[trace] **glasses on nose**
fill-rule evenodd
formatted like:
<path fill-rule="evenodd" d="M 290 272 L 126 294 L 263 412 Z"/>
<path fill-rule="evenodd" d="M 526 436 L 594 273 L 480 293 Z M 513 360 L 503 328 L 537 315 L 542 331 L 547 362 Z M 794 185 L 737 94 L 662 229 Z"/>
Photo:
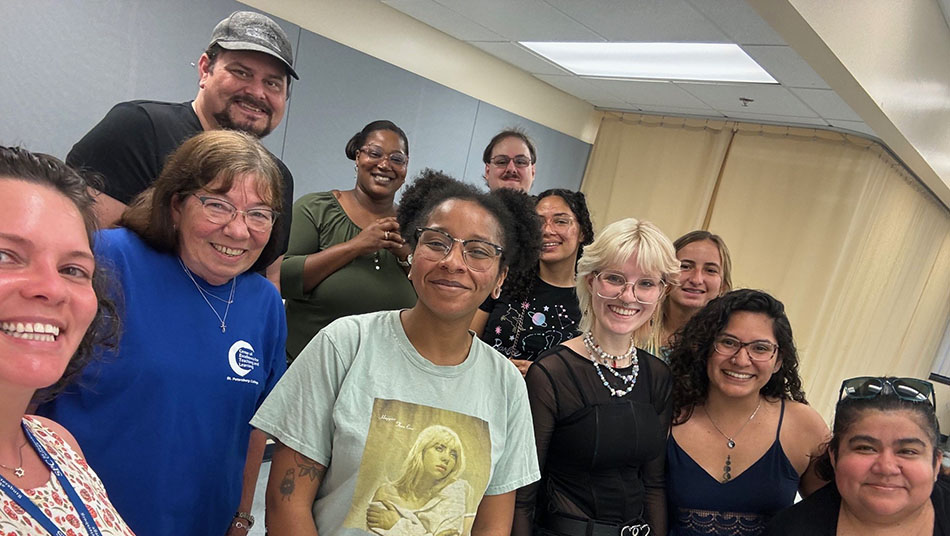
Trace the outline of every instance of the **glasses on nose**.
<path fill-rule="evenodd" d="M 405 153 L 398 151 L 392 152 L 387 155 L 381 147 L 376 145 L 368 145 L 361 148 L 360 152 L 364 153 L 367 157 L 373 160 L 379 160 L 386 158 L 393 167 L 403 167 L 407 165 L 409 157 Z"/>
<path fill-rule="evenodd" d="M 774 356 L 778 348 L 778 345 L 764 340 L 756 340 L 744 343 L 733 337 L 729 336 L 720 336 L 714 342 L 714 348 L 716 352 L 724 356 L 731 357 L 737 355 L 742 348 L 745 348 L 750 360 L 755 361 L 768 361 Z"/>
<path fill-rule="evenodd" d="M 415 250 L 415 254 L 428 260 L 437 262 L 447 258 L 456 242 L 460 244 L 464 262 L 472 271 L 487 271 L 493 267 L 497 258 L 503 253 L 503 248 L 487 241 L 476 239 L 464 240 L 456 238 L 441 230 L 432 228 L 416 228 L 417 245 Z"/>
<path fill-rule="evenodd" d="M 208 196 L 200 196 L 196 194 L 192 194 L 201 204 L 206 218 L 212 223 L 218 225 L 225 225 L 234 220 L 238 213 L 243 213 L 246 226 L 252 231 L 259 232 L 267 232 L 272 228 L 277 216 L 274 210 L 267 208 L 255 208 L 244 210 L 239 210 L 231 203 L 222 199 Z"/>
<path fill-rule="evenodd" d="M 572 217 L 564 215 L 555 215 L 549 218 L 539 215 L 538 218 L 541 228 L 543 229 L 545 225 L 549 225 L 557 231 L 562 232 L 568 231 L 571 227 L 575 220 Z"/>
<path fill-rule="evenodd" d="M 845 398 L 868 399 L 889 394 L 893 394 L 900 399 L 916 403 L 929 402 L 936 406 L 933 384 L 928 381 L 914 378 L 884 377 L 856 377 L 843 381 L 839 393 L 839 401 Z"/>
<path fill-rule="evenodd" d="M 533 163 L 529 157 L 522 155 L 518 155 L 512 158 L 506 155 L 498 155 L 490 158 L 489 162 L 494 166 L 503 168 L 508 166 L 510 162 L 514 162 L 516 168 L 526 168 Z"/>
<path fill-rule="evenodd" d="M 642 304 L 655 304 L 660 297 L 666 284 L 661 280 L 654 278 L 642 278 L 630 283 L 622 274 L 615 272 L 595 272 L 596 279 L 599 283 L 596 293 L 599 297 L 606 299 L 615 299 L 620 297 L 628 286 L 632 287 L 635 299 Z"/>

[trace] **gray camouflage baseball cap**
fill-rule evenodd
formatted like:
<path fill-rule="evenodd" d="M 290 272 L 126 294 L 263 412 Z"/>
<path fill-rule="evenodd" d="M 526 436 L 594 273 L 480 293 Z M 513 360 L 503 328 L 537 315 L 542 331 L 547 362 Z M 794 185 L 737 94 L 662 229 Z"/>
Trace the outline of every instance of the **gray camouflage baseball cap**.
<path fill-rule="evenodd" d="M 209 46 L 216 44 L 227 50 L 243 50 L 260 52 L 271 55 L 284 63 L 289 74 L 296 79 L 300 79 L 293 68 L 293 51 L 287 35 L 279 25 L 268 17 L 259 13 L 246 11 L 236 11 L 215 26 Z"/>

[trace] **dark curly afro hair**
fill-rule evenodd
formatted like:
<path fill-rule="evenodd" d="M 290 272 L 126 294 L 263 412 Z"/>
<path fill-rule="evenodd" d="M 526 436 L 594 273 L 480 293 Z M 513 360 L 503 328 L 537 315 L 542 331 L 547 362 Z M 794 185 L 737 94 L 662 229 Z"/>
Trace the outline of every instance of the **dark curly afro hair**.
<path fill-rule="evenodd" d="M 415 229 L 425 226 L 433 210 L 448 199 L 459 199 L 477 203 L 493 215 L 503 232 L 501 268 L 508 267 L 510 273 L 522 272 L 537 264 L 541 241 L 541 232 L 534 208 L 534 202 L 527 194 L 511 189 L 501 189 L 488 193 L 481 191 L 474 186 L 455 179 L 441 172 L 426 168 L 420 173 L 402 194 L 397 213 L 397 219 L 404 238 L 414 250 L 416 243 Z"/>
<path fill-rule="evenodd" d="M 798 370 L 798 358 L 791 327 L 782 303 L 763 291 L 748 289 L 743 289 L 730 292 L 711 301 L 691 318 L 681 330 L 674 335 L 670 359 L 670 366 L 673 378 L 673 424 L 682 424 L 690 418 L 695 407 L 704 403 L 708 395 L 709 381 L 707 370 L 707 361 L 713 350 L 714 340 L 725 328 L 734 312 L 745 311 L 765 314 L 773 320 L 773 330 L 778 346 L 778 356 L 782 361 L 781 367 L 759 391 L 765 397 L 790 399 L 807 404 Z"/>

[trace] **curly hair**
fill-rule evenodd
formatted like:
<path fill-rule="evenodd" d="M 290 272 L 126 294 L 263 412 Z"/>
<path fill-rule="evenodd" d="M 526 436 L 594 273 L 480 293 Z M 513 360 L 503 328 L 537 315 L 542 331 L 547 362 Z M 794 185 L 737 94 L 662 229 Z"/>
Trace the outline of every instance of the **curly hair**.
<path fill-rule="evenodd" d="M 348 159 L 352 160 L 356 160 L 358 151 L 364 146 L 369 135 L 378 131 L 387 130 L 396 133 L 402 142 L 406 156 L 409 156 L 409 141 L 404 131 L 394 123 L 388 120 L 376 120 L 365 125 L 362 130 L 353 135 L 347 143 L 345 147 L 345 153 Z"/>
<path fill-rule="evenodd" d="M 833 482 L 835 478 L 834 469 L 831 463 L 831 453 L 837 457 L 841 441 L 851 428 L 855 424 L 869 411 L 886 412 L 907 411 L 915 416 L 917 425 L 926 433 L 933 449 L 933 462 L 936 462 L 940 454 L 939 442 L 940 436 L 939 424 L 933 405 L 929 402 L 914 402 L 899 398 L 896 393 L 889 392 L 870 398 L 857 398 L 845 397 L 837 402 L 832 430 L 832 437 L 815 461 L 817 475 L 825 480 Z M 893 376 L 886 380 L 897 380 Z"/>
<path fill-rule="evenodd" d="M 781 361 L 781 367 L 759 391 L 765 397 L 790 399 L 807 404 L 798 370 L 799 364 L 791 327 L 782 303 L 762 290 L 743 289 L 730 292 L 711 301 L 691 318 L 679 333 L 675 334 L 669 359 L 673 381 L 673 425 L 685 423 L 690 417 L 696 405 L 702 405 L 708 396 L 709 382 L 707 371 L 707 361 L 713 351 L 714 341 L 726 327 L 733 313 L 743 311 L 764 314 L 773 320 L 773 333 L 778 344 L 778 357 Z"/>
<path fill-rule="evenodd" d="M 574 265 L 583 255 L 584 246 L 591 244 L 594 237 L 593 224 L 586 201 L 586 197 L 583 193 L 560 188 L 546 190 L 537 195 L 535 199 L 536 203 L 547 197 L 556 196 L 562 199 L 568 206 L 576 219 L 581 233 Z M 504 289 L 512 298 L 513 303 L 523 301 L 531 295 L 539 276 L 539 264 L 535 264 L 526 271 L 514 273 L 510 272 L 505 282 Z"/>
<path fill-rule="evenodd" d="M 404 238 L 413 250 L 416 245 L 416 229 L 425 226 L 433 210 L 449 199 L 457 199 L 474 202 L 484 208 L 494 217 L 503 233 L 503 241 L 500 268 L 508 267 L 510 272 L 521 272 L 537 264 L 541 241 L 541 233 L 532 198 L 523 192 L 511 189 L 501 189 L 486 193 L 469 184 L 457 180 L 441 172 L 425 168 L 403 192 L 397 212 L 397 219 Z"/>
<path fill-rule="evenodd" d="M 0 147 L 0 177 L 28 182 L 53 189 L 71 201 L 77 209 L 83 221 L 90 248 L 94 248 L 94 242 L 97 222 L 93 209 L 95 201 L 88 188 L 100 189 L 97 181 L 91 177 L 84 177 L 58 159 L 49 155 L 31 152 L 19 147 Z M 110 278 L 98 261 L 92 277 L 92 286 L 97 298 L 97 311 L 60 379 L 52 385 L 38 391 L 34 396 L 34 403 L 40 403 L 50 400 L 78 377 L 85 365 L 98 356 L 105 349 L 114 348 L 117 344 L 119 329 L 119 319 L 116 306 L 110 294 L 118 291 L 109 285 Z"/>
<path fill-rule="evenodd" d="M 260 272 L 267 268 L 268 262 L 275 257 L 280 246 L 283 183 L 281 174 L 273 158 L 255 136 L 232 130 L 213 130 L 200 133 L 186 141 L 168 157 L 162 172 L 153 184 L 135 198 L 120 218 L 120 225 L 133 231 L 154 249 L 168 253 L 178 253 L 180 237 L 172 216 L 173 202 L 199 190 L 221 178 L 221 184 L 215 188 L 214 193 L 225 193 L 231 189 L 236 178 L 245 174 L 254 174 L 262 199 L 278 214 L 268 240 L 255 263 L 250 267 L 249 272 Z"/>

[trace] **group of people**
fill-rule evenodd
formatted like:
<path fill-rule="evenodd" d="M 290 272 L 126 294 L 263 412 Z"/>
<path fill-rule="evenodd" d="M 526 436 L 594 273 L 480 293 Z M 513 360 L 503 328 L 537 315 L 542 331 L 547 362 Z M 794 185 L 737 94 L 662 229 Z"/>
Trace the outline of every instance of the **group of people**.
<path fill-rule="evenodd" d="M 410 138 L 392 121 L 372 121 L 345 143 L 345 155 L 355 163 L 355 187 L 294 197 L 292 174 L 258 140 L 280 124 L 294 71 L 291 44 L 276 22 L 258 13 L 235 12 L 219 24 L 198 63 L 200 92 L 192 103 L 137 101 L 118 105 L 73 148 L 65 162 L 16 147 L 0 150 L 0 534 L 244 534 L 255 522 L 250 510 L 267 436 L 275 441 L 266 494 L 266 528 L 271 535 L 366 533 L 397 536 L 531 533 L 566 536 L 892 534 L 950 534 L 947 485 L 937 477 L 941 458 L 932 384 L 912 378 L 858 377 L 843 382 L 832 431 L 805 400 L 791 325 L 781 302 L 763 291 L 732 288 L 730 254 L 721 236 L 696 230 L 672 242 L 652 223 L 627 217 L 596 232 L 583 194 L 555 188 L 530 197 L 538 154 L 532 140 L 518 130 L 504 130 L 490 141 L 483 154 L 487 191 L 426 168 L 407 185 Z"/>

